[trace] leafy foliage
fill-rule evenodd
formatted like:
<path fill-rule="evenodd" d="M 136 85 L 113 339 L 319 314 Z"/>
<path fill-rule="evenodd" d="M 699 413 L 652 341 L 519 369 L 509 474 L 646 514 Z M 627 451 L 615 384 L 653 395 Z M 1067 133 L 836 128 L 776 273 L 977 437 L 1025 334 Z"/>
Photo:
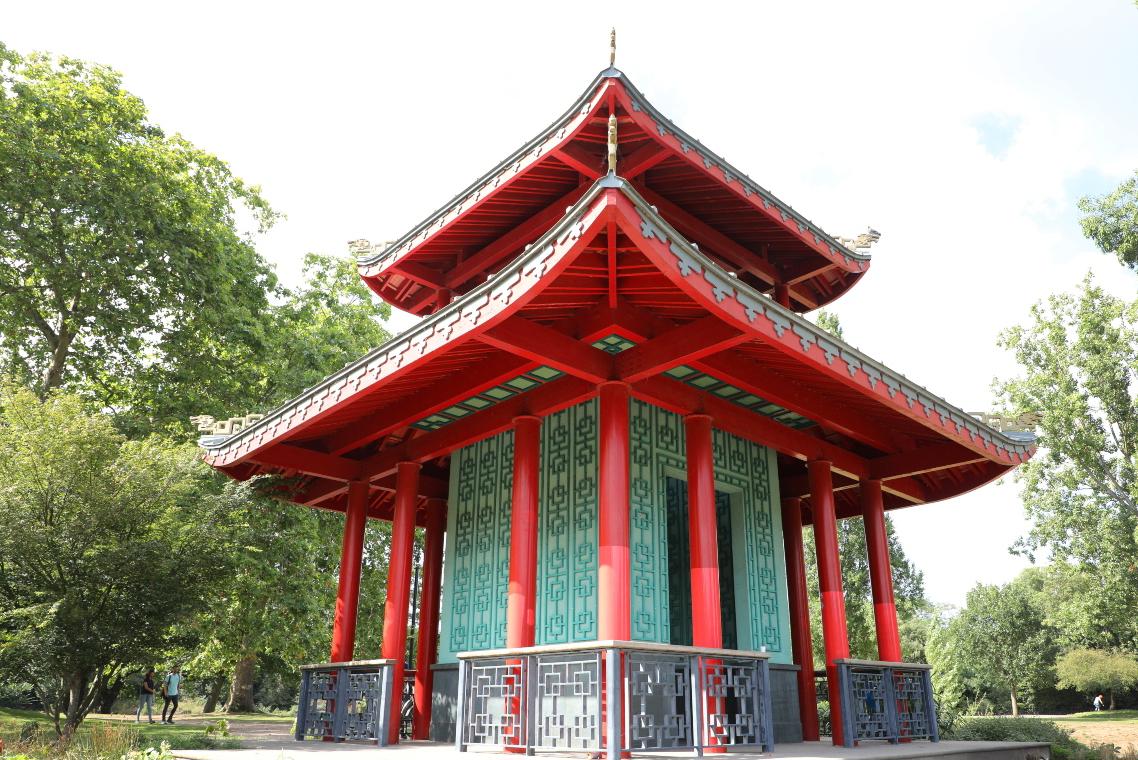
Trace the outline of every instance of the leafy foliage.
<path fill-rule="evenodd" d="M 1101 197 L 1087 197 L 1080 200 L 1079 208 L 1085 215 L 1081 221 L 1084 234 L 1098 245 L 1103 252 L 1116 254 L 1121 264 L 1138 270 L 1138 171 L 1134 176 L 1123 182 L 1113 192 Z"/>
<path fill-rule="evenodd" d="M 1091 755 L 1091 749 L 1072 738 L 1070 732 L 1062 728 L 1053 721 L 1036 718 L 1021 717 L 1017 718 L 997 717 L 987 718 L 968 718 L 957 722 L 948 738 L 953 740 L 974 741 L 1045 742 L 1051 744 L 1051 757 L 1057 760 L 1070 760 Z"/>
<path fill-rule="evenodd" d="M 1111 709 L 1114 707 L 1114 692 L 1138 686 L 1138 660 L 1125 654 L 1088 649 L 1074 649 L 1061 656 L 1057 662 L 1056 668 L 1059 686 L 1076 688 L 1083 692 L 1092 693 L 1105 691 L 1110 694 Z"/>
<path fill-rule="evenodd" d="M 72 732 L 90 708 L 98 687 L 123 664 L 142 661 L 163 646 L 167 630 L 205 596 L 215 574 L 226 566 L 226 505 L 205 487 L 213 478 L 192 446 L 154 437 L 131 442 L 115 430 L 108 416 L 90 412 L 76 395 L 52 395 L 42 403 L 28 390 L 5 389 L 0 396 L 0 555 L 0 666 L 32 685 L 59 732 Z"/>
<path fill-rule="evenodd" d="M 1017 549 L 1031 556 L 1046 548 L 1074 594 L 1064 615 L 1077 643 L 1101 648 L 1120 647 L 1138 653 L 1138 569 L 1133 558 L 1138 555 L 1138 461 L 1138 407 L 1133 389 L 1138 366 L 1138 301 L 1127 302 L 1108 295 L 1088 277 L 1078 293 L 1055 295 L 1032 309 L 1031 323 L 1004 331 L 1000 343 L 1014 352 L 1024 374 L 999 386 L 1006 403 L 1016 412 L 1038 414 L 1040 452 L 1018 472 L 1026 511 L 1033 524 L 1030 533 Z"/>
<path fill-rule="evenodd" d="M 150 123 L 144 101 L 123 89 L 120 75 L 107 67 L 37 53 L 23 58 L 6 48 L 0 51 L 0 309 L 0 368 L 38 388 L 41 395 L 64 384 L 72 373 L 89 385 L 109 382 L 110 389 L 149 365 L 177 362 L 187 336 L 234 331 L 256 336 L 274 277 L 247 237 L 237 232 L 239 217 L 246 215 L 262 230 L 271 225 L 276 216 L 257 191 L 234 176 L 226 163 Z"/>

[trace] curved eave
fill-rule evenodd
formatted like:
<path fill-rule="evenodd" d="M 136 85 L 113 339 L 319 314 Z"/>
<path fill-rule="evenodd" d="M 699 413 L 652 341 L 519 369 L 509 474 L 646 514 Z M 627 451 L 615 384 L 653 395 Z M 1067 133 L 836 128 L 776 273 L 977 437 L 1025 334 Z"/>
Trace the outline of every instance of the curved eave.
<path fill-rule="evenodd" d="M 816 326 L 733 277 L 712 262 L 673 229 L 632 187 L 625 183 L 615 207 L 628 229 L 637 229 L 642 251 L 656 262 L 676 285 L 705 304 L 709 312 L 719 315 L 788 354 L 797 357 L 875 401 L 1009 468 L 1027 461 L 1035 450 L 1034 444 L 1016 440 L 982 422 Z"/>
<path fill-rule="evenodd" d="M 521 354 L 509 355 L 517 346 L 506 321 L 520 312 L 538 318 L 548 299 L 563 303 L 567 288 L 555 289 L 562 274 L 570 281 L 582 275 L 571 267 L 594 240 L 619 230 L 670 293 L 684 302 L 687 315 L 680 326 L 698 347 L 714 341 L 691 316 L 713 320 L 716 334 L 730 333 L 716 355 L 729 362 L 736 352 L 758 350 L 801 373 L 803 391 L 827 388 L 872 412 L 874 426 L 920 432 L 918 446 L 903 451 L 791 429 L 758 414 L 733 412 L 732 430 L 798 458 L 831 457 L 838 477 L 888 480 L 902 470 L 923 477 L 928 468 L 913 462 L 950 448 L 955 459 L 933 462 L 937 471 L 952 468 L 963 475 L 936 487 L 905 490 L 897 481 L 893 495 L 910 503 L 932 502 L 981 485 L 1031 457 L 1033 444 L 996 431 L 729 275 L 682 237 L 625 180 L 610 176 L 597 181 L 546 234 L 491 279 L 403 334 L 270 413 L 250 427 L 224 439 L 210 438 L 204 446 L 208 462 L 238 477 L 251 466 L 277 463 L 319 473 L 334 482 L 388 478 L 398 461 L 426 461 L 509 426 L 512 415 L 562 408 L 595 393 L 596 384 L 615 377 L 632 383 L 633 393 L 673 410 L 691 411 L 716 401 L 658 373 L 687 359 L 644 371 L 645 350 L 672 349 L 671 331 L 651 338 L 656 348 L 611 356 L 563 333 L 522 320 L 535 335 Z M 420 393 L 422 379 L 469 346 L 496 346 L 509 358 L 550 364 L 568 375 L 519 397 L 517 408 L 506 403 L 384 449 L 368 448 L 372 426 L 407 427 L 408 421 L 395 423 L 385 415 L 408 416 L 392 389 Z M 598 304 L 586 299 L 558 318 L 565 322 L 585 317 Z M 452 370 L 459 393 L 472 392 L 472 374 Z M 367 402 L 385 398 L 386 407 L 367 406 Z M 455 403 L 439 396 L 439 408 Z"/>
<path fill-rule="evenodd" d="M 376 294 L 398 307 L 422 314 L 432 301 L 417 296 L 422 288 L 440 288 L 439 275 L 415 264 L 416 253 L 457 222 L 511 186 L 557 150 L 571 142 L 606 103 L 617 102 L 637 126 L 680 160 L 747 204 L 758 215 L 768 220 L 828 262 L 840 275 L 827 288 L 831 294 L 815 305 L 830 303 L 850 289 L 869 268 L 871 258 L 844 245 L 665 118 L 619 69 L 611 68 L 600 73 L 573 105 L 547 128 L 461 192 L 438 211 L 386 248 L 361 255 L 358 259 L 359 274 Z M 395 295 L 384 290 L 390 277 L 401 283 Z"/>

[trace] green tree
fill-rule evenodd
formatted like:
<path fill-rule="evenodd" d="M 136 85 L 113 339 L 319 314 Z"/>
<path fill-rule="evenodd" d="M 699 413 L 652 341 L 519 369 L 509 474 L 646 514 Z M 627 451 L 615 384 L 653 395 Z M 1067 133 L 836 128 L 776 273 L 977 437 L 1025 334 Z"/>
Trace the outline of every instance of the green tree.
<path fill-rule="evenodd" d="M 28 390 L 4 389 L 0 399 L 0 669 L 32 684 L 59 733 L 71 734 L 91 708 L 100 688 L 125 665 L 141 662 L 164 646 L 168 629 L 206 595 L 215 573 L 224 573 L 227 503 L 210 495 L 208 484 L 214 479 L 191 446 L 154 436 L 132 442 L 116 431 L 109 416 L 90 412 L 75 395 L 53 394 L 42 402 Z"/>
<path fill-rule="evenodd" d="M 107 382 L 113 386 L 149 365 L 171 363 L 185 333 L 257 335 L 274 277 L 247 237 L 238 231 L 238 217 L 247 217 L 263 231 L 276 217 L 257 190 L 234 176 L 224 162 L 150 122 L 143 100 L 123 89 L 120 74 L 106 67 L 37 53 L 24 57 L 0 46 L 0 369 L 37 388 L 42 397 L 77 374 L 88 383 Z"/>
<path fill-rule="evenodd" d="M 1115 709 L 1115 691 L 1132 688 L 1138 684 L 1138 660 L 1131 656 L 1121 653 L 1089 649 L 1074 649 L 1062 655 L 1057 662 L 1056 670 L 1059 688 L 1074 688 L 1085 693 L 1095 693 L 1106 691 L 1109 695 L 1109 709 Z"/>
<path fill-rule="evenodd" d="M 1116 255 L 1122 264 L 1132 269 L 1138 269 L 1138 171 L 1134 176 L 1120 184 L 1113 192 L 1101 197 L 1086 197 L 1080 200 L 1079 208 L 1085 215 L 1081 221 L 1084 234 L 1098 245 L 1103 252 Z"/>
<path fill-rule="evenodd" d="M 1023 500 L 1033 528 L 1015 548 L 1031 557 L 1045 548 L 1068 584 L 1080 591 L 1064 611 L 1076 644 L 1138 652 L 1138 569 L 1134 559 L 1138 554 L 1138 469 L 1138 406 L 1133 385 L 1138 362 L 1138 302 L 1127 302 L 1107 294 L 1088 277 L 1077 293 L 1056 295 L 1033 307 L 1030 323 L 1004 331 L 1000 344 L 1014 352 L 1023 374 L 998 385 L 1006 405 L 1015 412 L 1036 415 L 1040 450 L 1016 475 L 1023 485 Z"/>
<path fill-rule="evenodd" d="M 1004 694 L 1009 698 L 1012 716 L 1018 715 L 1021 702 L 1033 696 L 1035 689 L 1053 682 L 1053 665 L 1055 657 L 1055 632 L 1046 624 L 1044 612 L 1040 604 L 1041 577 L 1030 570 L 1005 586 L 978 585 L 968 593 L 966 607 L 948 624 L 944 637 L 937 642 L 939 649 L 966 664 L 970 671 L 965 678 L 974 684 Z"/>

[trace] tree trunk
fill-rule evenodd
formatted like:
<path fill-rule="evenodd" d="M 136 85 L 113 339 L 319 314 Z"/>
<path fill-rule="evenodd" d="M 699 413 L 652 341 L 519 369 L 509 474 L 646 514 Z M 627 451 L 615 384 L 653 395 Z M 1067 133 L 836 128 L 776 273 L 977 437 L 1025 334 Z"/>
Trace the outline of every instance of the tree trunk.
<path fill-rule="evenodd" d="M 118 675 L 114 680 L 106 683 L 100 686 L 95 702 L 95 707 L 94 711 L 101 714 L 108 714 L 113 712 L 114 706 L 126 684 L 125 679 Z"/>
<path fill-rule="evenodd" d="M 1109 699 L 1109 710 L 1115 710 L 1116 707 L 1115 702 L 1115 695 L 1113 689 L 1108 689 Z"/>
<path fill-rule="evenodd" d="M 1013 717 L 1018 717 L 1019 712 L 1016 689 L 1012 688 L 1010 691 L 1011 709 L 1011 713 Z"/>
<path fill-rule="evenodd" d="M 65 713 L 65 718 L 62 735 L 63 739 L 68 740 L 72 736 L 84 717 L 84 706 L 88 693 L 88 687 L 86 673 L 82 671 L 75 671 L 68 677 L 68 700 Z"/>
<path fill-rule="evenodd" d="M 231 713 L 253 712 L 255 708 L 253 690 L 256 660 L 256 654 L 250 654 L 239 659 L 235 667 L 232 681 L 229 702 L 226 710 Z"/>
<path fill-rule="evenodd" d="M 51 362 L 45 373 L 41 398 L 46 398 L 50 392 L 62 384 L 70 347 L 74 337 L 64 324 L 60 326 L 56 343 L 53 349 Z"/>
<path fill-rule="evenodd" d="M 220 699 L 222 690 L 225 684 L 225 680 L 223 675 L 217 675 L 214 679 L 204 705 L 203 713 L 212 713 L 216 711 L 217 704 Z"/>

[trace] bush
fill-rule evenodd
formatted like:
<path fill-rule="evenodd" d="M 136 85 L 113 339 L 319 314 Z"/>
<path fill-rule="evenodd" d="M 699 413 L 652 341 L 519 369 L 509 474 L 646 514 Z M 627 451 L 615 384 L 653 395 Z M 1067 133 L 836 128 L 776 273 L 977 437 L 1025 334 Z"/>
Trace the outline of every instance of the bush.
<path fill-rule="evenodd" d="M 1014 717 L 994 717 L 990 718 L 965 718 L 957 721 L 949 737 L 954 740 L 977 741 L 1044 742 L 1051 744 L 1051 756 L 1053 760 L 1072 760 L 1099 755 L 1098 749 L 1087 746 L 1073 739 L 1070 733 L 1054 722 L 1036 718 Z"/>
<path fill-rule="evenodd" d="M 825 700 L 818 701 L 819 725 L 819 734 L 822 736 L 832 736 L 831 710 L 829 701 Z"/>

